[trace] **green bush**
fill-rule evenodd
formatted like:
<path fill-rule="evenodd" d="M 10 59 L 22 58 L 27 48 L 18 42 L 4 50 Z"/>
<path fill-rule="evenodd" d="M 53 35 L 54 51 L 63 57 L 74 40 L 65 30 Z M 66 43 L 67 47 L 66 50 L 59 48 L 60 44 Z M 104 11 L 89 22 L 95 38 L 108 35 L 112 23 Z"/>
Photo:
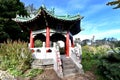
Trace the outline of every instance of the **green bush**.
<path fill-rule="evenodd" d="M 101 56 L 106 54 L 107 50 L 109 50 L 109 48 L 107 48 L 104 46 L 96 46 L 98 47 L 94 46 L 82 46 L 82 63 L 84 71 L 90 71 L 94 73 L 96 75 L 97 79 L 98 80 L 105 80 L 107 79 L 103 76 L 98 74 L 99 73 L 99 69 L 97 69 L 98 66 L 100 62 L 99 57 L 101 57 Z"/>
<path fill-rule="evenodd" d="M 7 71 L 8 72 L 12 75 L 16 77 L 19 76 L 23 75 L 22 74 L 22 71 L 15 68 L 8 68 Z"/>
<path fill-rule="evenodd" d="M 18 77 L 21 73 L 22 73 L 28 69 L 30 68 L 32 60 L 32 56 L 30 50 L 29 50 L 27 45 L 29 44 L 24 42 L 19 41 L 15 41 L 13 42 L 9 40 L 5 43 L 2 43 L 0 47 L 0 69 L 2 70 L 6 70 L 12 74 L 16 76 L 17 76 L 16 74 L 18 74 Z M 16 73 L 19 71 L 20 71 L 20 73 Z"/>
<path fill-rule="evenodd" d="M 42 41 L 40 40 L 35 40 L 35 47 L 42 47 Z"/>
<path fill-rule="evenodd" d="M 31 77 L 32 78 L 39 74 L 40 74 L 44 71 L 41 69 L 30 69 L 32 70 L 28 70 L 30 71 L 26 73 L 28 74 L 23 75 L 26 77 Z"/>
<path fill-rule="evenodd" d="M 85 71 L 92 70 L 94 66 L 94 68 L 98 67 L 96 66 L 99 61 L 98 59 L 100 52 L 101 51 L 97 49 L 99 49 L 98 47 L 88 46 L 83 46 L 82 49 L 82 64 Z M 102 51 L 101 52 L 103 51 L 101 48 Z M 101 54 L 102 54 L 103 53 L 101 53 Z"/>
<path fill-rule="evenodd" d="M 112 53 L 104 55 L 100 58 L 100 62 L 98 66 L 98 69 L 101 75 L 105 76 L 108 80 L 120 80 L 120 51 L 119 53 L 115 52 L 113 53 Z"/>

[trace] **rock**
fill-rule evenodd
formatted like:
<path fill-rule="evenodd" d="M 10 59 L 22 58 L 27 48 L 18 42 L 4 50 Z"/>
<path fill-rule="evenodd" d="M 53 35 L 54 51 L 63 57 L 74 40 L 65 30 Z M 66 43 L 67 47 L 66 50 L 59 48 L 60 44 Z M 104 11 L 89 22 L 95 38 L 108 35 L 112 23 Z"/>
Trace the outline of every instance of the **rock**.
<path fill-rule="evenodd" d="M 15 76 L 10 75 L 7 71 L 4 71 L 0 70 L 0 80 L 17 80 L 13 77 Z"/>

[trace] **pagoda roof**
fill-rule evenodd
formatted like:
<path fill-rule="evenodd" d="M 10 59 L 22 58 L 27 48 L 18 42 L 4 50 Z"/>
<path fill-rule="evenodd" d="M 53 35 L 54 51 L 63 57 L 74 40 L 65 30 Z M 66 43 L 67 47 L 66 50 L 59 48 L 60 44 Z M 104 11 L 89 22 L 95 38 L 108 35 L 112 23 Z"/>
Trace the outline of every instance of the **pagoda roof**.
<path fill-rule="evenodd" d="M 50 16 L 54 18 L 59 20 L 70 21 L 74 21 L 82 19 L 83 17 L 79 15 L 79 14 L 74 16 L 68 15 L 58 16 L 60 15 L 55 15 L 53 10 L 49 11 L 50 10 L 47 10 L 45 6 L 41 6 L 36 15 L 32 14 L 29 15 L 31 16 L 23 16 L 25 17 L 17 15 L 16 18 L 13 19 L 14 21 L 19 22 L 30 22 L 36 19 L 40 16 L 42 11 L 44 11 Z"/>
<path fill-rule="evenodd" d="M 80 22 L 83 17 L 79 15 L 72 16 L 70 15 L 61 16 L 57 15 L 54 14 L 54 10 L 47 10 L 45 6 L 41 6 L 38 11 L 36 15 L 32 14 L 29 15 L 31 16 L 26 16 L 22 17 L 24 16 L 18 16 L 17 14 L 16 18 L 12 19 L 19 24 L 23 30 L 25 29 L 29 30 L 28 29 L 36 30 L 41 29 L 43 29 L 47 26 L 51 27 L 52 29 L 56 29 L 57 26 L 62 26 L 62 29 L 65 31 L 70 30 L 71 34 L 75 35 L 76 34 L 80 32 L 81 30 L 80 26 Z"/>

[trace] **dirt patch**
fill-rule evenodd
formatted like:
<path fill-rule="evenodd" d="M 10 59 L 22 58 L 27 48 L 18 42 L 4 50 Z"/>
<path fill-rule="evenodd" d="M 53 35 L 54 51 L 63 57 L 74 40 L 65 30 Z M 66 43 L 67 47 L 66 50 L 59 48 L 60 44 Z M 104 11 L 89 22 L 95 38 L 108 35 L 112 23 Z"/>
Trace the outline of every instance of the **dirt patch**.
<path fill-rule="evenodd" d="M 64 78 L 61 80 L 96 80 L 96 78 L 94 74 L 92 72 L 88 71 L 86 73 L 77 75 Z"/>
<path fill-rule="evenodd" d="M 32 79 L 33 80 L 96 80 L 96 78 L 94 74 L 92 72 L 88 71 L 84 74 L 72 76 L 63 78 L 64 79 L 60 79 L 57 75 L 54 70 L 50 69 L 51 70 L 45 70 L 42 74 L 37 76 Z"/>
<path fill-rule="evenodd" d="M 48 69 L 46 70 L 41 74 L 33 78 L 32 80 L 61 80 L 57 75 L 53 69 Z"/>
<path fill-rule="evenodd" d="M 31 79 L 29 78 L 20 78 L 16 80 L 96 80 L 96 77 L 92 72 L 88 71 L 83 74 L 79 75 L 69 76 L 71 77 L 66 77 L 62 79 L 57 76 L 56 72 L 52 69 L 48 69 L 44 70 L 44 72 L 42 74 L 38 75 L 35 77 Z"/>

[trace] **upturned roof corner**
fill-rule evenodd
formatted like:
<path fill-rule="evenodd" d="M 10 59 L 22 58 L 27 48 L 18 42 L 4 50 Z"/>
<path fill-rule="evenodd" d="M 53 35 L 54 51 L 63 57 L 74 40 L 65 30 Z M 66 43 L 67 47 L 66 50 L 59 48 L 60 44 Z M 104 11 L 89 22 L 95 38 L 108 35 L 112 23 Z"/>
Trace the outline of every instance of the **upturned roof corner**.
<path fill-rule="evenodd" d="M 74 15 L 75 16 L 67 15 L 62 16 L 58 15 L 55 15 L 55 8 L 50 9 L 52 10 L 46 10 L 48 9 L 44 6 L 46 5 L 42 5 L 37 12 L 37 14 L 30 14 L 30 15 L 26 17 L 24 16 L 25 17 L 17 15 L 16 18 L 13 19 L 14 21 L 19 22 L 29 22 L 30 20 L 30 22 L 34 20 L 40 16 L 43 12 L 50 16 L 51 17 L 61 20 L 67 21 L 71 21 L 83 19 L 82 15 L 81 17 L 80 14 Z"/>

